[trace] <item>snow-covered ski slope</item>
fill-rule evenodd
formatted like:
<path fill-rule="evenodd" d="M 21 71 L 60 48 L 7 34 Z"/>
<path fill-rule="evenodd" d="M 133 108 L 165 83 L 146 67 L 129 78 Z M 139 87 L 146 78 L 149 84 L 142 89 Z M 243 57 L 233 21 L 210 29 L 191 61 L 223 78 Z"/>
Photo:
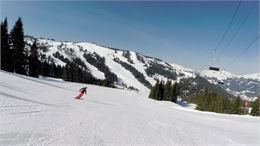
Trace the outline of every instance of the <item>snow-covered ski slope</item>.
<path fill-rule="evenodd" d="M 116 58 L 122 62 L 129 65 L 144 76 L 144 79 L 148 81 L 151 85 L 155 85 L 156 81 L 155 78 L 166 81 L 169 79 L 165 75 L 161 75 L 157 73 L 153 75 L 148 75 L 146 69 L 152 65 L 150 64 L 157 64 L 161 65 L 161 69 L 165 70 L 169 70 L 174 74 L 176 71 L 178 75 L 183 72 L 183 76 L 177 76 L 177 82 L 182 78 L 188 78 L 196 76 L 192 74 L 192 70 L 188 69 L 176 64 L 167 64 L 165 61 L 151 57 L 146 56 L 139 53 L 127 50 L 121 50 L 107 47 L 88 42 L 77 42 L 63 41 L 59 41 L 48 39 L 41 38 L 25 37 L 26 48 L 30 49 L 30 47 L 36 39 L 38 44 L 39 48 L 46 48 L 44 49 L 39 49 L 40 53 L 45 55 L 57 65 L 64 66 L 66 63 L 53 55 L 58 53 L 65 58 L 71 61 L 76 58 L 82 61 L 83 63 L 87 67 L 89 72 L 96 78 L 101 79 L 105 79 L 105 74 L 92 64 L 85 59 L 84 55 L 88 54 L 92 55 L 96 54 L 105 59 L 104 63 L 109 69 L 113 73 L 114 73 L 121 82 L 128 87 L 133 87 L 137 89 L 141 92 L 149 92 L 150 89 L 148 88 L 142 83 L 127 69 L 118 63 L 113 60 Z M 120 83 L 115 83 L 118 84 L 120 87 Z M 128 61 L 131 60 L 132 62 Z"/>
<path fill-rule="evenodd" d="M 79 88 L 86 86 L 83 84 L 73 83 L 47 78 L 38 79 L 0 71 L 0 145 L 95 145 L 157 145 L 161 146 L 172 145 L 183 145 L 187 146 L 194 145 L 202 146 L 207 145 L 215 145 L 219 146 L 226 145 L 236 145 L 255 146 L 260 144 L 260 123 L 259 118 L 248 116 L 228 115 L 205 112 L 201 112 L 184 108 L 173 103 L 167 102 L 154 101 L 139 93 L 131 91 L 101 87 L 93 85 L 88 85 L 88 94 L 84 96 L 84 100 L 77 100 L 73 99 L 76 95 Z"/>

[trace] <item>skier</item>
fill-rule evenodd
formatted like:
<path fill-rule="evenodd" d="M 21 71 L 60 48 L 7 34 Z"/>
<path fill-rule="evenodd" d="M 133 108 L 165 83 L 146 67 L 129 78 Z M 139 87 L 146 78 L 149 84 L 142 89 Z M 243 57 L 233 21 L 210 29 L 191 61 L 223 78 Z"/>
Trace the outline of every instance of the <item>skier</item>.
<path fill-rule="evenodd" d="M 86 96 L 87 94 L 87 87 L 84 87 L 80 89 L 79 92 L 80 92 L 78 96 L 75 97 L 75 99 L 81 99 L 81 98 L 85 92 Z"/>

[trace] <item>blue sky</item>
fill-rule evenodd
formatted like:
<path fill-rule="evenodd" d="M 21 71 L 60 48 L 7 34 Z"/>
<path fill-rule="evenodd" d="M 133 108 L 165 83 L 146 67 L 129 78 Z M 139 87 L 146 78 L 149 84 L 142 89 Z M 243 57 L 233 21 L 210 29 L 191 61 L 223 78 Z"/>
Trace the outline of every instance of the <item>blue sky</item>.
<path fill-rule="evenodd" d="M 205 65 L 212 52 L 216 47 L 231 19 L 238 4 L 238 1 L 224 2 L 86 2 L 82 1 L 74 2 L 65 1 L 55 2 L 50 1 L 46 2 L 32 1 L 18 2 L 14 1 L 10 2 L 6 1 L 1 1 L 1 19 L 7 16 L 10 29 L 19 16 L 23 19 L 25 34 L 31 35 L 37 37 L 53 38 L 57 40 L 65 40 L 78 42 L 83 41 L 93 42 L 103 45 L 118 48 L 131 50 L 162 59 L 170 63 L 173 62 L 197 70 L 205 69 Z M 256 3 L 243 1 L 231 27 L 217 51 L 216 55 L 221 52 L 228 41 L 238 28 L 248 13 L 250 14 L 247 20 L 241 28 L 237 35 L 222 55 L 218 57 L 216 61 L 209 64 L 223 68 L 229 63 L 259 35 L 259 2 Z M 260 72 L 258 66 L 260 66 L 259 51 L 259 43 L 257 42 L 235 62 L 226 69 L 237 74 Z"/>

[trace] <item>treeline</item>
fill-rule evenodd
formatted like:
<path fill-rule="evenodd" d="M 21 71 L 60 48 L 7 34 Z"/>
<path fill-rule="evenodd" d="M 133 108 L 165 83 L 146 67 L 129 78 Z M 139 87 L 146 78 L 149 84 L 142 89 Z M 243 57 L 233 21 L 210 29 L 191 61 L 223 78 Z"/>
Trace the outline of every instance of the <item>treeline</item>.
<path fill-rule="evenodd" d="M 144 85 L 149 88 L 153 87 L 152 86 L 150 83 L 150 82 L 147 81 L 142 73 L 137 70 L 132 66 L 127 63 L 122 61 L 118 58 L 114 58 L 113 60 L 118 63 L 123 67 L 132 73 L 134 77 Z"/>
<path fill-rule="evenodd" d="M 187 98 L 189 102 L 197 104 L 197 105 L 196 109 L 199 110 L 204 111 L 208 111 L 220 113 L 235 114 L 243 115 L 244 114 L 248 114 L 249 110 L 249 108 L 244 106 L 246 101 L 243 100 L 239 97 L 237 97 L 233 99 L 229 99 L 222 96 L 217 95 L 216 93 L 211 91 L 207 88 L 205 88 L 205 90 L 201 93 L 199 93 L 188 98 Z M 257 116 L 258 115 L 259 117 L 259 98 L 257 102 L 257 99 L 256 101 L 251 104 L 253 104 L 252 108 L 251 115 Z"/>
<path fill-rule="evenodd" d="M 12 72 L 14 72 L 25 75 L 27 73 L 29 61 L 26 57 L 31 58 L 35 58 L 29 56 L 34 55 L 34 54 L 26 52 L 25 47 L 23 25 L 21 18 L 18 19 L 15 24 L 10 33 L 9 35 L 8 30 L 8 25 L 7 18 L 5 18 L 5 19 L 1 24 L 1 69 Z"/>
<path fill-rule="evenodd" d="M 26 75 L 33 77 L 39 77 L 40 75 L 48 77 L 61 78 L 66 81 L 94 84 L 111 87 L 114 87 L 113 82 L 109 80 L 105 79 L 103 80 L 97 79 L 89 72 L 86 66 L 79 58 L 75 58 L 71 61 L 63 56 L 57 52 L 52 55 L 57 58 L 61 60 L 67 64 L 64 66 L 56 65 L 52 59 L 48 58 L 43 54 L 41 54 L 35 40 L 32 45 L 31 43 L 29 48 L 25 47 L 24 35 L 22 19 L 20 17 L 16 22 L 10 33 L 8 33 L 8 22 L 6 17 L 5 19 L 1 24 L 1 69 L 10 72 L 14 72 L 19 74 Z"/>
<path fill-rule="evenodd" d="M 176 102 L 178 96 L 184 97 L 189 103 L 194 103 L 197 105 L 196 109 L 202 111 L 207 111 L 219 113 L 234 114 L 242 115 L 245 114 L 249 114 L 255 116 L 260 116 L 259 113 L 259 97 L 253 102 L 248 102 L 250 106 L 245 107 L 245 102 L 247 102 L 247 101 L 242 100 L 240 97 L 236 97 L 232 99 L 225 97 L 221 96 L 210 90 L 207 87 L 202 90 L 204 91 L 196 92 L 195 94 L 191 95 L 185 97 L 184 91 L 182 91 L 183 85 L 184 84 L 179 84 L 175 82 L 173 85 L 169 80 L 165 83 L 162 81 L 157 81 L 155 85 L 152 88 L 149 95 L 149 98 L 162 101 L 163 100 L 169 101 Z"/>
<path fill-rule="evenodd" d="M 178 84 L 177 83 L 176 81 L 173 85 L 172 83 L 169 79 L 165 84 L 164 81 L 157 81 L 155 85 L 156 86 L 153 86 L 150 92 L 149 97 L 150 98 L 157 100 L 163 100 L 175 102 L 177 101 L 177 96 L 180 95 L 180 88 Z"/>
<path fill-rule="evenodd" d="M 241 100 L 240 98 L 236 98 L 236 100 L 233 100 L 232 101 L 227 98 L 225 98 L 222 96 L 217 95 L 216 93 L 211 91 L 207 88 L 205 88 L 202 93 L 198 93 L 188 98 L 188 101 L 193 103 L 197 104 L 197 105 L 196 109 L 199 110 L 204 111 L 208 111 L 220 113 L 239 114 L 243 113 L 242 112 L 242 110 L 240 108 L 241 104 Z M 236 104 L 235 102 L 236 101 Z"/>
<path fill-rule="evenodd" d="M 169 79 L 176 80 L 177 78 L 177 74 L 174 72 L 170 70 L 161 64 L 157 63 L 150 63 L 150 66 L 147 68 L 145 70 L 147 74 L 147 75 L 152 77 L 153 75 L 158 74 L 163 76 Z"/>
<path fill-rule="evenodd" d="M 258 96 L 256 100 L 252 103 L 251 102 L 252 106 L 252 109 L 250 114 L 254 116 L 260 116 L 259 109 L 260 111 L 259 107 L 260 109 L 259 105 L 260 99 L 259 101 L 260 96 Z"/>
<path fill-rule="evenodd" d="M 136 53 L 137 60 L 143 63 L 144 64 L 145 64 L 145 60 L 144 59 L 140 54 Z"/>
<path fill-rule="evenodd" d="M 41 62 L 38 58 L 39 58 L 39 54 L 38 49 L 36 42 L 35 42 L 31 45 L 30 49 L 25 49 L 25 47 L 23 25 L 21 18 L 18 18 L 10 33 L 8 33 L 8 25 L 7 18 L 5 18 L 5 19 L 1 24 L 1 69 L 6 71 L 13 72 L 24 75 L 28 75 L 34 77 L 38 77 L 39 75 L 50 76 L 51 74 L 55 74 L 56 76 L 60 76 L 59 71 L 58 71 L 54 73 L 53 66 L 48 63 L 45 61 Z M 62 70 L 60 66 L 58 67 L 54 67 L 58 70 Z"/>
<path fill-rule="evenodd" d="M 131 55 L 129 50 L 126 50 L 125 52 L 124 50 L 122 56 L 126 58 L 129 63 L 133 64 L 133 60 L 131 59 Z"/>
<path fill-rule="evenodd" d="M 110 71 L 109 67 L 105 64 L 105 59 L 106 58 L 102 57 L 96 53 L 90 54 L 85 53 L 83 56 L 87 62 L 94 66 L 100 71 L 104 73 L 106 79 L 108 84 L 111 84 L 108 86 L 112 86 L 114 84 L 112 83 L 118 82 L 118 77 L 114 73 Z"/>

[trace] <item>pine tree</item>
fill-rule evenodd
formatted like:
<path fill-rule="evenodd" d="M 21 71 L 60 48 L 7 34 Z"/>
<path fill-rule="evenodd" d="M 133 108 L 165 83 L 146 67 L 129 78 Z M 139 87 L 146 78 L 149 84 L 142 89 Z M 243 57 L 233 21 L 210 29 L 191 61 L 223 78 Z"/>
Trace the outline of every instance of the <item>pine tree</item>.
<path fill-rule="evenodd" d="M 171 84 L 170 88 L 170 92 L 169 99 L 170 101 L 175 102 L 174 97 L 175 99 L 175 90 L 173 86 L 175 84 Z"/>
<path fill-rule="evenodd" d="M 63 67 L 61 65 L 57 65 L 55 73 L 55 77 L 58 78 L 62 78 L 63 71 Z"/>
<path fill-rule="evenodd" d="M 77 69 L 78 82 L 83 83 L 85 82 L 81 79 L 83 78 L 82 70 L 79 66 Z"/>
<path fill-rule="evenodd" d="M 218 98 L 217 107 L 217 112 L 222 113 L 224 112 L 224 98 L 219 96 L 216 98 Z"/>
<path fill-rule="evenodd" d="M 9 43 L 8 26 L 7 18 L 5 18 L 4 22 L 1 22 L 1 66 L 0 64 L 1 68 L 2 69 L 7 71 L 11 71 L 10 64 L 10 55 L 11 55 Z"/>
<path fill-rule="evenodd" d="M 105 79 L 103 80 L 101 85 L 104 86 L 108 87 L 109 86 L 110 86 L 109 80 Z"/>
<path fill-rule="evenodd" d="M 158 100 L 163 100 L 164 94 L 164 83 L 162 80 L 159 84 L 158 88 L 157 97 Z"/>
<path fill-rule="evenodd" d="M 75 82 L 77 82 L 77 77 L 78 79 L 77 74 L 77 66 L 75 64 L 71 63 L 69 65 L 69 75 L 70 81 Z"/>
<path fill-rule="evenodd" d="M 25 45 L 24 38 L 23 26 L 22 19 L 19 17 L 14 26 L 11 32 L 10 33 L 10 44 L 12 51 L 12 59 L 14 70 L 17 73 L 26 75 L 26 63 L 27 62 L 26 57 Z"/>
<path fill-rule="evenodd" d="M 176 97 L 180 95 L 180 88 L 178 83 L 176 81 Z"/>
<path fill-rule="evenodd" d="M 171 96 L 170 101 L 175 102 L 177 101 L 177 91 L 176 93 L 177 87 L 177 83 L 175 82 L 171 88 L 170 93 Z"/>
<path fill-rule="evenodd" d="M 163 100 L 165 100 L 170 101 L 171 97 L 170 98 L 171 94 L 170 91 L 171 93 L 171 88 L 172 84 L 170 80 L 167 80 L 166 85 L 165 83 L 164 94 Z"/>
<path fill-rule="evenodd" d="M 211 97 L 212 95 L 208 88 L 206 87 L 204 94 L 204 95 L 201 96 L 201 107 L 203 110 L 204 111 L 212 111 L 208 109 L 212 108 L 210 107 L 212 106 L 208 104 L 211 103 Z"/>
<path fill-rule="evenodd" d="M 154 88 L 154 98 L 153 99 L 159 100 L 159 90 L 160 82 L 158 80 Z"/>
<path fill-rule="evenodd" d="M 259 113 L 259 98 L 258 96 L 257 100 L 254 101 L 252 107 L 251 115 L 256 116 L 260 116 Z"/>
<path fill-rule="evenodd" d="M 69 81 L 69 74 L 68 76 L 69 69 L 68 62 L 63 69 L 63 72 L 62 76 L 63 80 L 68 81 Z"/>
<path fill-rule="evenodd" d="M 149 98 L 156 99 L 158 99 L 157 95 L 158 97 L 158 91 L 159 81 L 156 82 L 156 83 L 152 88 L 149 95 Z"/>
<path fill-rule="evenodd" d="M 50 66 L 48 62 L 46 61 L 44 61 L 41 66 L 41 75 L 48 77 L 49 76 L 49 72 Z"/>
<path fill-rule="evenodd" d="M 52 62 L 49 66 L 49 76 L 51 77 L 55 77 L 56 67 L 55 63 Z"/>
<path fill-rule="evenodd" d="M 38 59 L 38 48 L 36 44 L 36 42 L 34 42 L 32 46 L 31 46 L 29 58 L 28 61 L 29 59 L 29 76 L 36 77 L 40 76 L 39 75 L 39 67 L 40 61 Z"/>
<path fill-rule="evenodd" d="M 223 113 L 226 113 L 231 114 L 232 113 L 231 110 L 232 106 L 231 108 L 231 101 L 227 98 L 222 97 L 224 101 L 222 102 L 224 102 L 223 107 L 224 105 Z"/>
<path fill-rule="evenodd" d="M 241 101 L 240 97 L 235 97 L 237 98 L 233 101 L 232 106 L 232 112 L 231 110 L 232 114 L 241 114 L 242 110 L 241 112 Z"/>
<path fill-rule="evenodd" d="M 79 82 L 80 78 L 79 77 L 79 71 L 81 70 L 79 66 L 75 65 L 74 68 L 74 72 L 73 70 L 74 74 L 73 73 L 74 77 L 74 82 Z"/>
<path fill-rule="evenodd" d="M 155 87 L 154 85 L 151 89 L 148 97 L 154 99 L 155 93 Z M 156 83 L 157 85 L 157 82 Z"/>
<path fill-rule="evenodd" d="M 207 86 L 204 90 L 204 95 L 207 96 L 209 95 L 208 87 Z"/>

